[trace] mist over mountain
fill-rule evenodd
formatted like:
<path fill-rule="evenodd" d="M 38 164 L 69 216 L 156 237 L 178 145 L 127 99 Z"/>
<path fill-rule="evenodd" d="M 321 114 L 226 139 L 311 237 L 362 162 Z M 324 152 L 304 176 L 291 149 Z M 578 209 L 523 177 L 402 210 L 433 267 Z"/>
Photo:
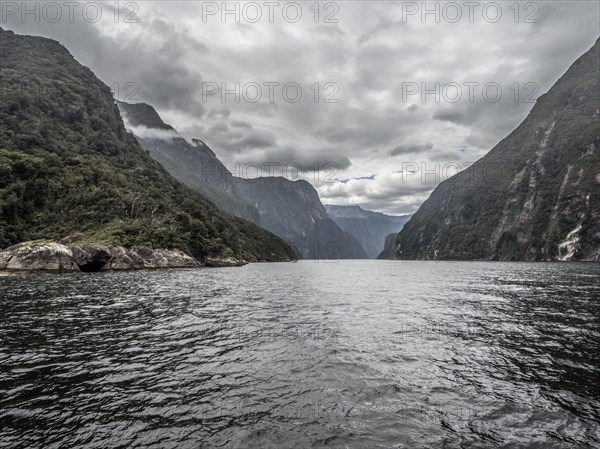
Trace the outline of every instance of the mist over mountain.
<path fill-rule="evenodd" d="M 409 215 L 397 216 L 387 215 L 382 213 L 365 210 L 358 206 L 324 205 L 328 214 L 338 226 L 355 237 L 360 243 L 369 257 L 370 258 L 376 258 L 383 250 L 386 237 L 392 233 L 398 233 L 411 216 Z"/>
<path fill-rule="evenodd" d="M 221 162 L 210 148 L 202 140 L 194 139 L 191 144 L 184 138 L 170 125 L 164 123 L 154 108 L 150 105 L 143 103 L 132 104 L 119 101 L 117 103 L 125 121 L 136 136 L 142 147 L 146 149 L 150 155 L 169 171 L 176 179 L 202 194 L 213 202 L 224 211 L 253 222 L 259 225 L 258 210 L 240 197 L 236 180 L 231 173 Z"/>
<path fill-rule="evenodd" d="M 203 141 L 195 138 L 191 144 L 161 119 L 153 107 L 143 103 L 133 104 L 117 102 L 124 118 L 144 148 L 178 180 L 204 195 L 225 211 L 258 224 L 292 244 L 303 258 L 328 259 L 367 258 L 367 254 L 354 236 L 342 230 L 328 215 L 319 198 L 317 191 L 306 180 L 293 181 L 280 177 L 262 177 L 254 179 L 245 179 L 234 176 Z"/>

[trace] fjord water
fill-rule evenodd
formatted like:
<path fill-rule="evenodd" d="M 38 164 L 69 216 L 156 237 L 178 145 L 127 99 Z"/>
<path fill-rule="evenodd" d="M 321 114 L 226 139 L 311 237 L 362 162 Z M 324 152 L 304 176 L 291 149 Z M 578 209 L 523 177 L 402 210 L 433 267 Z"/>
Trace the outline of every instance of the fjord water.
<path fill-rule="evenodd" d="M 598 447 L 600 443 L 599 334 L 600 308 L 600 264 L 570 263 L 523 263 L 360 261 L 321 262 L 303 261 L 298 263 L 252 264 L 242 268 L 0 277 L 0 446 L 17 448 L 56 447 L 91 448 L 117 447 L 188 448 L 212 447 L 263 448 L 341 447 L 345 448 L 436 447 Z"/>

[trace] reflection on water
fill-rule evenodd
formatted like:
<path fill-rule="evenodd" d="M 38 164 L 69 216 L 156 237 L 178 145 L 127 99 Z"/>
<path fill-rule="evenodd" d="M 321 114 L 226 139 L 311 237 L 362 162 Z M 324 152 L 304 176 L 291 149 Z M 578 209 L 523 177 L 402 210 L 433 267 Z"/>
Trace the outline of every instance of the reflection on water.
<path fill-rule="evenodd" d="M 7 447 L 130 447 L 181 448 L 216 447 L 263 448 L 342 447 L 346 448 L 433 447 L 600 447 L 600 398 L 599 377 L 600 264 L 477 263 L 362 261 L 323 263 L 303 261 L 296 264 L 258 264 L 232 269 L 88 274 L 0 278 L 0 445 Z"/>

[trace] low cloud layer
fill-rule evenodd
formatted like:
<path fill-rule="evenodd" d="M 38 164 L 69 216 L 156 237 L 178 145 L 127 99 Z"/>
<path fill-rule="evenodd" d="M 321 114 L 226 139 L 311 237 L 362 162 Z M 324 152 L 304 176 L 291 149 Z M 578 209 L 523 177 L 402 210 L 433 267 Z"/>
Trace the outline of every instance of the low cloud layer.
<path fill-rule="evenodd" d="M 365 208 L 394 214 L 413 213 L 440 180 L 402 179 L 402 171 L 412 164 L 469 164 L 481 157 L 521 122 L 535 102 L 600 35 L 598 2 L 521 2 L 518 19 L 509 3 L 500 2 L 502 16 L 496 21 L 477 7 L 471 21 L 467 9 L 456 23 L 452 23 L 443 2 L 428 2 L 428 10 L 440 9 L 440 17 L 407 14 L 406 2 L 330 2 L 333 7 L 321 2 L 318 17 L 308 3 L 299 3 L 302 15 L 296 22 L 295 7 L 283 2 L 270 15 L 264 4 L 258 21 L 248 3 L 228 2 L 232 13 L 223 17 L 222 2 L 215 2 L 216 12 L 209 14 L 211 2 L 178 2 L 138 1 L 135 14 L 123 5 L 115 22 L 114 2 L 102 2 L 102 19 L 95 21 L 84 20 L 79 9 L 71 22 L 66 13 L 55 23 L 15 14 L 2 17 L 2 27 L 21 33 L 39 35 L 60 40 L 82 64 L 89 66 L 123 101 L 152 103 L 164 120 L 188 138 L 196 137 L 206 142 L 229 167 L 239 163 L 298 163 L 305 178 L 317 188 L 324 204 L 360 204 Z M 336 166 L 335 176 L 315 176 L 313 167 Z"/>

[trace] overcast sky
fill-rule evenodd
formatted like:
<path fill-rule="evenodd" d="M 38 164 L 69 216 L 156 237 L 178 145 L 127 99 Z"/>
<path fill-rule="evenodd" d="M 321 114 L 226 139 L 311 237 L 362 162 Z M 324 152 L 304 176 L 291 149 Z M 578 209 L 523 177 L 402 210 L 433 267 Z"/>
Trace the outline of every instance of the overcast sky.
<path fill-rule="evenodd" d="M 516 9 L 513 2 L 479 2 L 471 7 L 463 2 L 431 2 L 425 6 L 434 12 L 423 17 L 423 2 L 321 2 L 317 9 L 312 2 L 239 5 L 239 18 L 232 14 L 222 17 L 222 2 L 117 2 L 122 8 L 117 14 L 112 0 L 103 6 L 100 18 L 93 4 L 83 13 L 83 1 L 71 11 L 60 1 L 61 19 L 54 6 L 41 10 L 38 24 L 35 15 L 24 16 L 10 8 L 21 8 L 21 2 L 3 2 L 2 27 L 17 32 L 55 38 L 65 45 L 81 63 L 89 67 L 107 84 L 121 86 L 117 94 L 121 99 L 151 103 L 165 120 L 188 138 L 196 137 L 205 141 L 234 174 L 252 176 L 257 173 L 252 164 L 275 163 L 302 166 L 302 176 L 315 185 L 324 204 L 358 204 L 368 209 L 394 214 L 413 213 L 440 180 L 481 157 L 523 120 L 533 105 L 530 101 L 546 91 L 582 53 L 589 49 L 600 34 L 599 1 L 523 2 Z M 232 92 L 223 101 L 220 92 L 212 93 L 223 84 L 233 92 L 239 82 L 239 103 Z M 406 174 L 416 167 L 432 169 L 440 162 L 436 175 Z M 435 92 L 439 82 L 439 94 L 420 95 L 424 87 Z M 293 179 L 297 172 L 289 165 L 286 174 Z M 322 169 L 318 174 L 309 170 L 316 165 Z M 228 2 L 228 9 L 236 9 L 236 2 Z M 299 86 L 303 95 L 295 102 Z"/>

